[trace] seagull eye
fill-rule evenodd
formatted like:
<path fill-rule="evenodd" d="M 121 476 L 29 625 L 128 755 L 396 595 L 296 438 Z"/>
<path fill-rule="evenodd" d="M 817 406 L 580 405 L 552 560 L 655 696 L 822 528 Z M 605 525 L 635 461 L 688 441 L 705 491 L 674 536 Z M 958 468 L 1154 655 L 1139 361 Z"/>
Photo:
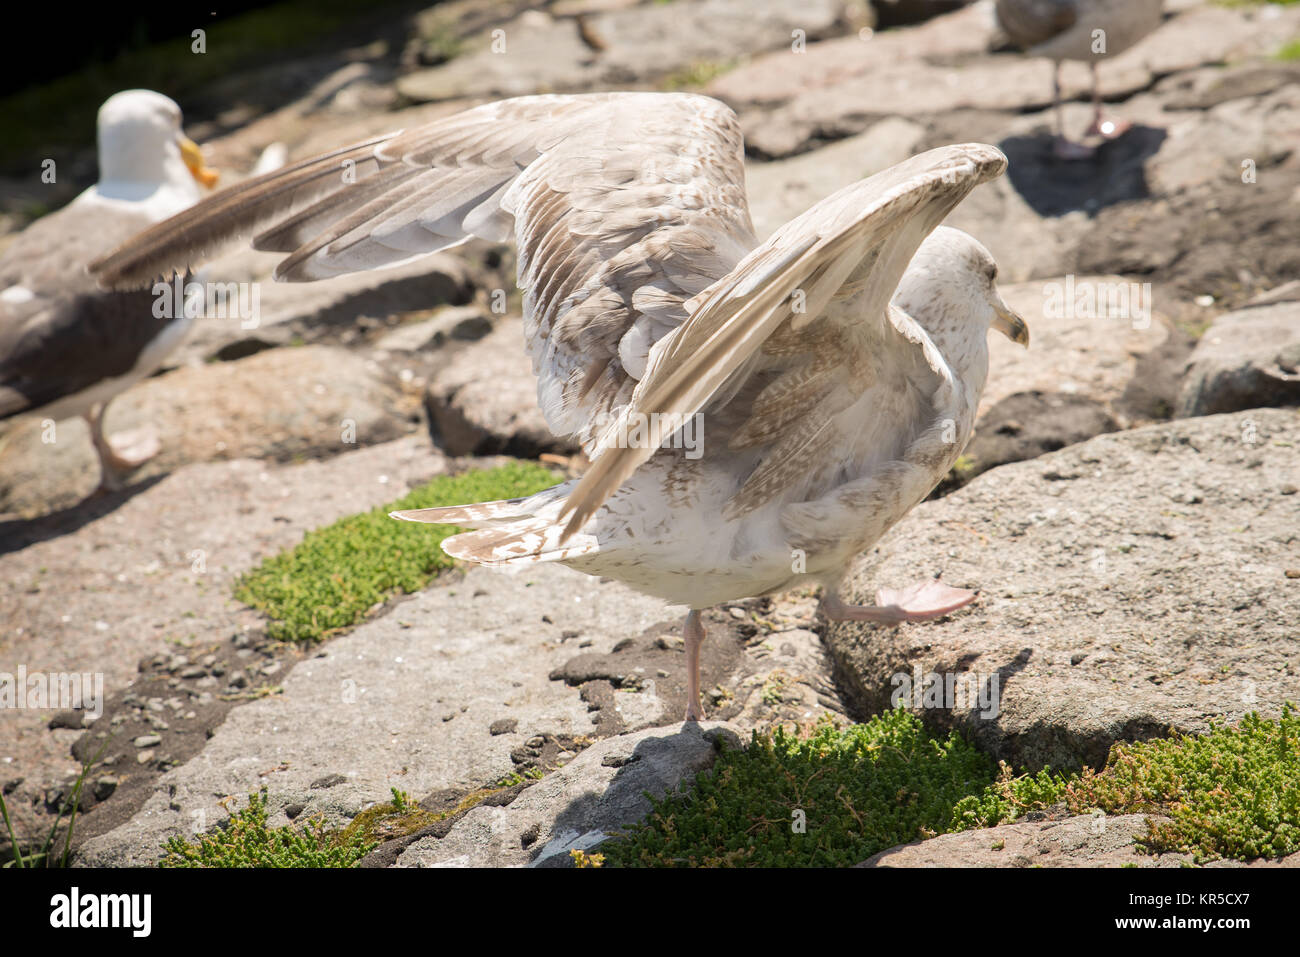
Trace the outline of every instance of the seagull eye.
<path fill-rule="evenodd" d="M 990 284 L 996 280 L 998 273 L 998 268 L 995 263 L 990 265 L 986 272 Z"/>

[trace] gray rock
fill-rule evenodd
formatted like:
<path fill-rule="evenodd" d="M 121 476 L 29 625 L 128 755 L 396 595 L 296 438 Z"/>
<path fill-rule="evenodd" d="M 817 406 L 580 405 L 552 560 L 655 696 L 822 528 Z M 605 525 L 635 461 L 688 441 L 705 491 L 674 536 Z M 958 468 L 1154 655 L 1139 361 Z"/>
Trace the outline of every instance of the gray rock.
<path fill-rule="evenodd" d="M 1300 302 L 1291 301 L 1242 310 L 1219 317 L 1199 341 L 1190 359 L 1176 413 L 1181 417 L 1213 414 L 1262 407 L 1300 404 Z"/>
<path fill-rule="evenodd" d="M 493 322 L 481 307 L 474 305 L 447 307 L 438 311 L 432 318 L 399 326 L 383 336 L 375 344 L 375 349 L 392 352 L 416 352 L 437 348 L 449 341 L 469 342 L 480 340 L 492 331 Z"/>
<path fill-rule="evenodd" d="M 1141 274 L 1155 283 L 1162 310 L 1188 324 L 1200 324 L 1214 315 L 1190 303 L 1209 295 L 1219 310 L 1239 308 L 1300 274 L 1300 218 L 1287 215 L 1300 174 L 1300 137 L 1300 98 L 1297 84 L 1281 84 L 1266 94 L 1224 102 L 1208 110 L 1172 110 L 1167 105 L 1179 76 L 1172 76 L 1167 85 L 1136 96 L 1114 109 L 1136 125 L 1133 134 L 1109 144 L 1103 155 L 1117 155 L 1114 180 L 1121 188 L 1106 184 L 1091 197 L 1080 191 L 1073 202 L 1090 213 L 1071 233 L 1072 256 L 1064 271 Z M 1077 129 L 1088 122 L 1088 109 L 1083 103 L 1067 105 L 1066 123 Z M 1031 161 L 1022 153 L 1009 174 L 1014 180 Z M 1040 117 L 1035 135 L 1041 145 L 1048 130 L 1046 117 Z M 1250 66 L 1213 69 L 1225 78 Z M 1039 181 L 1051 174 L 1039 159 Z M 1094 196 L 1106 197 L 1105 202 L 1087 205 Z M 1178 316 L 1180 300 L 1190 308 Z"/>
<path fill-rule="evenodd" d="M 1272 305 L 1278 303 L 1300 301 L 1300 278 L 1282 284 L 1259 294 L 1246 303 L 1247 306 L 1255 306 Z"/>
<path fill-rule="evenodd" d="M 987 4 L 976 4 L 914 27 L 825 41 L 811 46 L 803 57 L 772 52 L 709 84 L 709 91 L 737 107 L 759 104 L 772 108 L 766 113 L 749 113 L 743 123 L 750 148 L 776 158 L 805 150 L 820 140 L 853 135 L 887 114 L 911 117 L 955 111 L 1027 112 L 1051 106 L 1051 64 L 1016 52 L 987 56 L 996 34 Z M 1159 76 L 1274 53 L 1280 37 L 1300 27 L 1300 12 L 1282 9 L 1272 16 L 1208 6 L 1175 13 L 1163 26 L 1135 46 L 1108 61 L 1100 75 L 1102 97 L 1122 100 L 1153 86 Z M 1087 64 L 1066 62 L 1061 73 L 1064 98 L 1086 100 L 1092 85 Z"/>
<path fill-rule="evenodd" d="M 538 405 L 536 379 L 524 347 L 522 320 L 516 318 L 503 320 L 490 335 L 464 349 L 430 382 L 424 398 L 431 426 L 443 449 L 452 455 L 507 453 L 531 458 L 544 451 L 573 452 L 577 445 L 552 434 Z"/>
<path fill-rule="evenodd" d="M 249 318 L 217 318 L 220 314 L 212 307 L 169 361 L 178 364 L 246 354 L 273 346 L 304 343 L 351 344 L 361 338 L 364 324 L 376 324 L 393 315 L 428 310 L 441 304 L 459 304 L 469 301 L 475 283 L 466 256 L 444 252 L 389 269 L 359 272 L 316 283 L 281 283 L 271 280 L 271 271 L 284 256 L 242 249 L 213 262 L 199 277 L 222 283 L 236 281 L 252 284 L 257 290 L 259 307 L 255 322 Z M 331 145 L 347 138 L 342 131 L 335 130 Z"/>
<path fill-rule="evenodd" d="M 6 623 L 5 644 L 10 660 L 27 661 L 30 671 L 102 673 L 106 697 L 124 692 L 137 676 L 136 662 L 173 649 L 168 639 L 196 634 L 207 648 L 259 622 L 259 615 L 229 599 L 236 578 L 265 558 L 300 541 L 304 532 L 397 498 L 445 468 L 445 461 L 424 438 L 410 438 L 323 461 L 283 466 L 245 460 L 188 466 L 129 496 L 91 504 L 69 514 L 27 521 L 0 521 L 0 603 Z M 0 755 L 8 772 L 39 785 L 62 780 L 80 770 L 68 751 L 79 732 L 44 730 L 50 712 L 17 709 L 0 721 Z M 92 626 L 98 619 L 110 624 L 105 632 Z"/>
<path fill-rule="evenodd" d="M 867 74 L 906 63 L 915 66 L 930 62 L 942 62 L 984 53 L 993 35 L 992 20 L 987 11 L 968 10 L 937 18 L 915 28 L 878 33 L 866 32 L 812 43 L 802 55 L 788 48 L 764 54 L 710 82 L 706 91 L 739 109 L 757 105 L 770 106 L 786 103 L 807 92 L 824 91 Z M 902 114 L 889 104 L 875 104 L 872 108 Z"/>
<path fill-rule="evenodd" d="M 467 51 L 440 66 L 407 74 L 397 80 L 397 90 L 415 102 L 467 97 L 506 97 L 542 92 L 566 92 L 640 84 L 703 65 L 717 69 L 748 54 L 790 46 L 795 28 L 811 39 L 827 33 L 839 20 L 840 5 L 832 0 L 808 0 L 796 9 L 781 0 L 679 0 L 670 6 L 651 4 L 595 12 L 581 21 L 554 18 L 532 9 L 502 26 L 494 26 L 466 44 Z"/>
<path fill-rule="evenodd" d="M 924 134 L 923 127 L 903 118 L 888 118 L 877 123 L 864 132 L 811 153 L 771 162 L 748 162 L 746 169 L 746 184 L 752 218 L 758 237 L 765 238 L 777 228 L 840 189 L 910 157 Z"/>
<path fill-rule="evenodd" d="M 578 91 L 599 84 L 600 71 L 596 65 L 596 53 L 584 43 L 574 20 L 555 20 L 540 11 L 528 11 L 514 20 L 467 42 L 465 51 L 449 61 L 427 69 L 414 71 L 398 78 L 395 87 L 407 101 L 420 102 L 476 97 L 492 99 L 531 94 L 549 89 L 558 92 Z"/>
<path fill-rule="evenodd" d="M 1037 459 L 996 468 L 946 498 L 919 506 L 855 567 L 845 589 L 855 602 L 872 602 L 878 586 L 896 587 L 938 574 L 951 585 L 982 590 L 975 604 L 941 620 L 885 628 L 846 623 L 829 625 L 826 639 L 843 685 L 864 714 L 890 707 L 896 694 L 934 729 L 958 728 L 989 753 L 1019 768 L 1101 766 L 1113 742 L 1207 730 L 1210 720 L 1236 721 L 1252 710 L 1275 716 L 1298 689 L 1292 666 L 1300 649 L 1294 622 L 1300 611 L 1300 588 L 1284 572 L 1296 564 L 1294 538 L 1300 523 L 1300 497 L 1284 491 L 1300 471 L 1300 414 L 1258 409 L 1247 413 L 1181 420 L 1098 437 Z M 930 673 L 953 677 L 953 695 L 945 701 L 926 700 L 920 692 Z"/>
<path fill-rule="evenodd" d="M 86 842 L 77 861 L 86 866 L 143 865 L 157 861 L 159 844 L 174 834 L 191 834 L 195 820 L 210 828 L 226 816 L 217 802 L 224 795 L 245 795 L 267 785 L 271 824 L 284 824 L 284 806 L 302 804 L 304 814 L 342 824 L 372 803 L 389 800 L 392 785 L 418 797 L 445 790 L 470 791 L 496 782 L 518 770 L 510 755 L 519 742 L 540 733 L 575 736 L 594 733 L 593 718 L 577 690 L 547 677 L 574 652 L 559 641 L 563 630 L 577 628 L 596 635 L 606 649 L 670 615 L 666 604 L 558 565 L 543 564 L 513 575 L 475 567 L 411 598 L 389 613 L 325 644 L 318 656 L 305 659 L 283 676 L 282 693 L 234 708 L 198 755 L 157 780 L 153 793 L 129 822 Z M 505 710 L 518 725 L 520 735 L 492 735 L 489 727 Z M 444 724 L 440 719 L 449 709 L 464 709 L 463 719 Z M 339 775 L 346 779 L 323 788 L 320 779 Z M 281 769 L 264 778 L 267 767 Z"/>
<path fill-rule="evenodd" d="M 1126 391 L 1139 372 L 1143 359 L 1160 351 L 1170 339 L 1170 326 L 1161 312 L 1152 307 L 1153 294 L 1139 283 L 1117 275 L 1070 275 L 1024 282 L 998 284 L 1005 301 L 1025 319 L 1030 329 L 1030 346 L 1026 349 L 997 334 L 989 335 L 989 375 L 979 410 L 982 416 L 1011 396 L 1027 393 L 1062 394 L 1090 399 L 1123 425 L 1130 424 L 1121 404 Z"/>
<path fill-rule="evenodd" d="M 975 433 L 963 452 L 956 472 L 962 483 L 996 466 L 1033 458 L 1086 440 L 1103 433 L 1118 431 L 1119 426 L 1101 403 L 1088 397 L 1062 393 L 1025 392 L 1012 395 L 990 408 L 978 421 Z"/>
<path fill-rule="evenodd" d="M 1145 854 L 1134 845 L 1133 839 L 1147 832 L 1147 816 L 1140 814 L 1108 816 L 1100 813 L 1093 815 L 1079 815 L 1062 820 L 1022 822 L 950 834 L 885 850 L 864 861 L 859 867 L 981 867 L 1179 867 L 1191 864 L 1192 856 L 1183 854 Z"/>
<path fill-rule="evenodd" d="M 418 406 L 378 364 L 337 347 L 310 346 L 263 352 L 238 361 L 186 367 L 146 380 L 123 394 L 108 407 L 106 426 L 109 434 L 147 427 L 157 431 L 161 453 L 132 474 L 137 483 L 192 463 L 226 459 L 259 458 L 283 461 L 345 451 L 390 441 L 419 428 Z M 83 419 L 68 419 L 55 425 L 56 442 L 45 443 L 38 422 L 16 428 L 0 454 L 0 510 L 29 515 L 76 504 L 94 489 L 99 479 L 98 463 Z"/>
<path fill-rule="evenodd" d="M 425 837 L 409 846 L 396 861 L 401 866 L 570 866 L 570 850 L 589 851 L 616 832 L 642 819 L 652 809 L 645 792 L 660 797 L 714 764 L 720 739 L 737 748 L 742 743 L 739 730 L 723 722 L 646 730 L 603 740 L 582 751 L 573 761 L 522 791 L 514 801 L 503 807 L 476 807 L 453 826 L 444 838 Z"/>
<path fill-rule="evenodd" d="M 1148 816 L 1140 814 L 1110 816 L 1098 811 L 1090 815 L 1080 815 L 1058 820 L 1027 821 L 946 835 L 885 850 L 857 866 L 862 868 L 887 867 L 987 868 L 992 867 L 1123 867 L 1150 868 L 1193 867 L 1193 855 L 1180 853 L 1147 854 L 1134 845 L 1134 839 L 1148 833 Z M 1216 860 L 1203 866 L 1214 868 L 1300 868 L 1300 852 L 1278 860 L 1258 859 L 1248 863 L 1232 860 Z"/>

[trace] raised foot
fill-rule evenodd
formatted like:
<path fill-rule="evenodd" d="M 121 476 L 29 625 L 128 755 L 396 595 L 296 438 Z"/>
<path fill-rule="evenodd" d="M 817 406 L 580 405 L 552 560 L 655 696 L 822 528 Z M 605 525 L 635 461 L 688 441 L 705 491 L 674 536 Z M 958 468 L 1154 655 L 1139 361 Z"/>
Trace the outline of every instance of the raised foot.
<path fill-rule="evenodd" d="M 95 494 L 118 491 L 126 486 L 130 473 L 158 454 L 161 447 L 156 432 L 151 428 L 147 427 L 114 434 L 112 437 L 104 437 L 96 432 L 94 436 L 96 450 L 100 458 L 101 472 L 100 482 Z"/>
<path fill-rule="evenodd" d="M 899 590 L 881 589 L 877 593 L 875 606 L 846 605 L 837 595 L 830 595 L 822 602 L 822 610 L 828 619 L 836 621 L 867 621 L 884 624 L 920 621 L 941 617 L 968 605 L 975 600 L 976 593 L 966 589 L 954 588 L 935 580 L 926 580 Z"/>
<path fill-rule="evenodd" d="M 109 463 L 117 470 L 128 471 L 139 467 L 160 453 L 161 447 L 156 431 L 151 428 L 142 428 L 116 433 L 108 438 Z"/>
<path fill-rule="evenodd" d="M 923 620 L 948 614 L 973 602 L 976 596 L 975 591 L 947 586 L 938 580 L 927 580 L 900 590 L 880 589 L 877 593 L 877 605 L 898 608 L 908 617 L 904 620 Z"/>

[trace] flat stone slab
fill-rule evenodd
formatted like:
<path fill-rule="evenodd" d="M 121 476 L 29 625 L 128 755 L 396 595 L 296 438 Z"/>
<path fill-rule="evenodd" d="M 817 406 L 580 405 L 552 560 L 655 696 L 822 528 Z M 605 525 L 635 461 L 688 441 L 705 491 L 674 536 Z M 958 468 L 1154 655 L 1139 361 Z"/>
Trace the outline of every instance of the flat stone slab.
<path fill-rule="evenodd" d="M 958 728 L 990 754 L 1019 768 L 1102 766 L 1113 742 L 1208 730 L 1210 720 L 1235 722 L 1251 711 L 1277 716 L 1286 700 L 1300 701 L 1300 630 L 1300 412 L 1260 409 L 1241 413 L 1177 421 L 1101 436 L 1036 459 L 995 468 L 944 499 L 920 505 L 854 568 L 846 592 L 857 602 L 873 602 L 877 587 L 895 587 L 940 574 L 949 585 L 981 590 L 976 604 L 939 620 L 890 628 L 848 623 L 830 624 L 826 639 L 843 686 L 864 713 L 880 712 L 898 698 L 934 729 Z M 932 672 L 944 679 L 943 697 L 923 695 Z"/>
<path fill-rule="evenodd" d="M 286 806 L 301 805 L 301 814 L 344 823 L 369 804 L 389 800 L 394 786 L 419 799 L 436 790 L 473 790 L 494 784 L 517 770 L 511 753 L 536 735 L 594 736 L 594 720 L 579 690 L 549 677 L 589 640 L 601 652 L 673 615 L 665 603 L 554 564 L 540 564 L 512 574 L 476 567 L 410 598 L 383 616 L 321 646 L 320 653 L 299 663 L 284 677 L 282 693 L 234 708 L 199 755 L 158 779 L 153 795 L 129 822 L 84 844 L 78 862 L 85 866 L 147 865 L 157 861 L 159 845 L 172 835 L 206 830 L 226 817 L 218 802 L 233 794 L 241 808 L 247 794 L 266 786 L 271 824 L 287 823 Z M 615 691 L 613 704 L 631 729 L 656 724 L 663 707 L 651 688 L 639 692 Z M 326 779 L 338 782 L 328 787 L 313 786 Z"/>
<path fill-rule="evenodd" d="M 591 850 L 616 832 L 643 819 L 652 809 L 646 793 L 659 797 L 713 765 L 723 740 L 731 747 L 741 747 L 742 733 L 732 725 L 713 722 L 647 730 L 606 739 L 583 751 L 575 760 L 524 790 L 506 807 L 475 807 L 442 838 L 428 836 L 413 843 L 398 857 L 397 866 L 571 866 L 570 850 Z"/>
<path fill-rule="evenodd" d="M 1030 867 L 1120 867 L 1161 868 L 1188 866 L 1193 860 L 1190 854 L 1145 854 L 1133 844 L 1134 838 L 1147 832 L 1147 816 L 1140 814 L 1109 816 L 1099 813 L 1051 821 L 1022 822 L 940 836 L 932 839 L 896 847 L 880 852 L 858 866 L 866 868 L 885 867 L 941 868 Z"/>
<path fill-rule="evenodd" d="M 968 868 L 1071 867 L 1102 868 L 1127 867 L 1162 868 L 1194 866 L 1193 855 L 1178 853 L 1147 854 L 1133 844 L 1135 838 L 1147 834 L 1147 815 L 1137 814 L 1109 816 L 1098 812 L 1056 820 L 1026 821 L 946 835 L 885 850 L 860 863 L 858 867 Z M 1257 868 L 1300 867 L 1300 852 L 1278 860 L 1258 860 L 1247 863 L 1233 860 L 1216 860 L 1203 865 L 1212 868 Z"/>
<path fill-rule="evenodd" d="M 1198 342 L 1190 358 L 1177 409 L 1178 416 L 1195 416 L 1267 406 L 1300 405 L 1300 302 L 1289 301 L 1242 310 L 1219 317 Z"/>
<path fill-rule="evenodd" d="M 712 67 L 726 66 L 750 54 L 793 45 L 792 30 L 802 30 L 805 37 L 822 35 L 836 25 L 841 6 L 831 0 L 809 0 L 795 9 L 780 0 L 680 0 L 670 11 L 655 3 L 591 13 L 581 24 L 571 18 L 553 18 L 540 10 L 531 10 L 466 42 L 466 51 L 441 65 L 407 74 L 396 80 L 396 89 L 407 99 L 418 102 L 465 97 L 500 98 L 544 92 L 568 92 L 636 86 L 702 64 Z"/>
<path fill-rule="evenodd" d="M 987 55 L 996 34 L 990 8 L 978 3 L 914 27 L 812 43 L 803 56 L 783 51 L 771 52 L 712 82 L 707 91 L 737 107 L 760 107 L 746 115 L 743 124 L 749 146 L 775 158 L 807 149 L 814 140 L 840 137 L 860 131 L 876 119 L 889 114 L 912 117 L 958 110 L 1021 112 L 1049 108 L 1052 102 L 1051 63 L 1015 52 Z M 1159 29 L 1100 67 L 1100 93 L 1108 100 L 1124 99 L 1152 86 L 1161 76 L 1272 54 L 1300 25 L 1300 12 L 1285 8 L 1229 9 L 1211 5 L 1175 12 Z M 1092 77 L 1085 63 L 1066 61 L 1061 72 L 1062 96 L 1068 100 L 1089 98 Z"/>
<path fill-rule="evenodd" d="M 1075 395 L 1090 399 L 1114 414 L 1138 371 L 1141 359 L 1161 349 L 1171 337 L 1167 319 L 1153 306 L 1151 285 L 1117 275 L 1070 275 L 999 285 L 999 290 L 1009 306 L 1025 319 L 1030 329 L 1030 348 L 1025 348 L 994 332 L 989 337 L 989 375 L 980 406 L 981 414 L 1013 394 L 1035 391 Z"/>
<path fill-rule="evenodd" d="M 265 351 L 235 361 L 188 366 L 144 380 L 109 404 L 105 422 L 107 433 L 152 428 L 161 446 L 159 454 L 133 473 L 130 481 L 138 483 L 193 463 L 227 459 L 267 459 L 281 462 L 329 455 L 392 441 L 419 428 L 419 398 L 403 389 L 397 377 L 375 361 L 337 347 L 309 346 Z M 61 421 L 47 432 L 37 420 L 25 423 L 8 436 L 0 453 L 0 511 L 31 515 L 73 506 L 90 494 L 99 483 L 99 465 L 85 421 L 78 417 Z"/>
<path fill-rule="evenodd" d="M 30 673 L 102 673 L 105 698 L 124 691 L 136 677 L 138 660 L 223 640 L 262 623 L 259 615 L 230 598 L 234 580 L 265 558 L 299 542 L 304 532 L 397 498 L 446 469 L 446 459 L 424 440 L 411 437 L 321 461 L 281 466 L 248 460 L 192 465 L 134 490 L 40 519 L 0 521 L 0 670 L 12 674 L 23 664 Z M 61 708 L 0 710 L 0 776 L 6 782 L 23 777 L 22 789 L 42 789 L 78 769 L 68 751 L 80 730 L 46 730 L 46 724 Z M 10 795 L 11 814 L 22 803 Z"/>
<path fill-rule="evenodd" d="M 837 191 L 912 156 L 924 132 L 921 126 L 901 118 L 890 118 L 881 121 L 862 133 L 827 146 L 814 152 L 771 162 L 748 162 L 746 166 L 746 185 L 756 236 L 763 240 L 779 227 Z"/>
<path fill-rule="evenodd" d="M 235 287 L 243 298 L 224 308 L 210 302 L 207 314 L 198 320 L 186 340 L 169 359 L 169 364 L 182 364 L 222 357 L 231 350 L 317 342 L 351 344 L 362 337 L 364 326 L 394 315 L 429 310 L 441 305 L 467 303 L 481 278 L 464 254 L 438 253 L 392 268 L 352 273 L 320 282 L 298 283 L 275 282 L 271 273 L 284 256 L 240 247 L 202 269 L 196 278 L 216 284 L 243 283 Z M 346 141 L 347 131 L 337 131 L 330 147 Z M 255 289 L 257 310 L 243 310 L 252 304 Z"/>
<path fill-rule="evenodd" d="M 546 422 L 537 400 L 537 382 L 525 345 L 522 320 L 516 317 L 505 319 L 486 337 L 462 349 L 431 381 L 424 396 L 430 422 L 441 446 L 453 455 L 506 453 L 532 457 L 541 452 L 576 452 L 576 442 L 554 436 Z"/>

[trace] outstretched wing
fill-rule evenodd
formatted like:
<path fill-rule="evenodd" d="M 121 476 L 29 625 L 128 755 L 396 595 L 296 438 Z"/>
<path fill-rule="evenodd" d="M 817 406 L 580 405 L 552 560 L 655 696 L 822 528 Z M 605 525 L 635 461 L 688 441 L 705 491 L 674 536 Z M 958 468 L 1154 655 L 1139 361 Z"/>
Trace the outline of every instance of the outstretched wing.
<path fill-rule="evenodd" d="M 1004 172 L 1007 160 L 995 147 L 967 143 L 928 151 L 838 192 L 787 224 L 687 307 L 691 317 L 652 348 L 649 363 L 622 415 L 647 424 L 645 441 L 619 444 L 629 430 L 617 423 L 596 444 L 592 465 L 565 503 L 566 536 L 579 529 L 629 476 L 656 451 L 677 425 L 709 406 L 716 411 L 777 357 L 809 353 L 809 360 L 777 375 L 751 403 L 750 416 L 732 440 L 733 446 L 766 445 L 765 454 L 729 507 L 741 513 L 819 461 L 817 451 L 833 438 L 834 417 L 870 385 L 870 354 L 885 337 L 903 337 L 941 380 L 951 375 L 928 339 L 904 314 L 887 307 L 903 272 L 922 241 L 974 186 Z"/>
<path fill-rule="evenodd" d="M 519 284 L 524 290 L 525 329 L 543 413 L 555 433 L 575 436 L 591 449 L 595 427 L 629 401 L 655 344 L 687 318 L 685 302 L 727 274 L 756 244 L 745 198 L 742 137 L 734 113 L 719 101 L 687 94 L 622 93 L 525 97 L 488 104 L 413 130 L 399 131 L 312 158 L 225 190 L 129 242 L 91 266 L 106 286 L 140 283 L 209 255 L 225 242 L 255 234 L 254 247 L 288 254 L 275 270 L 277 280 L 312 280 L 404 262 L 461 243 L 472 236 L 500 242 L 513 230 L 519 247 Z"/>

